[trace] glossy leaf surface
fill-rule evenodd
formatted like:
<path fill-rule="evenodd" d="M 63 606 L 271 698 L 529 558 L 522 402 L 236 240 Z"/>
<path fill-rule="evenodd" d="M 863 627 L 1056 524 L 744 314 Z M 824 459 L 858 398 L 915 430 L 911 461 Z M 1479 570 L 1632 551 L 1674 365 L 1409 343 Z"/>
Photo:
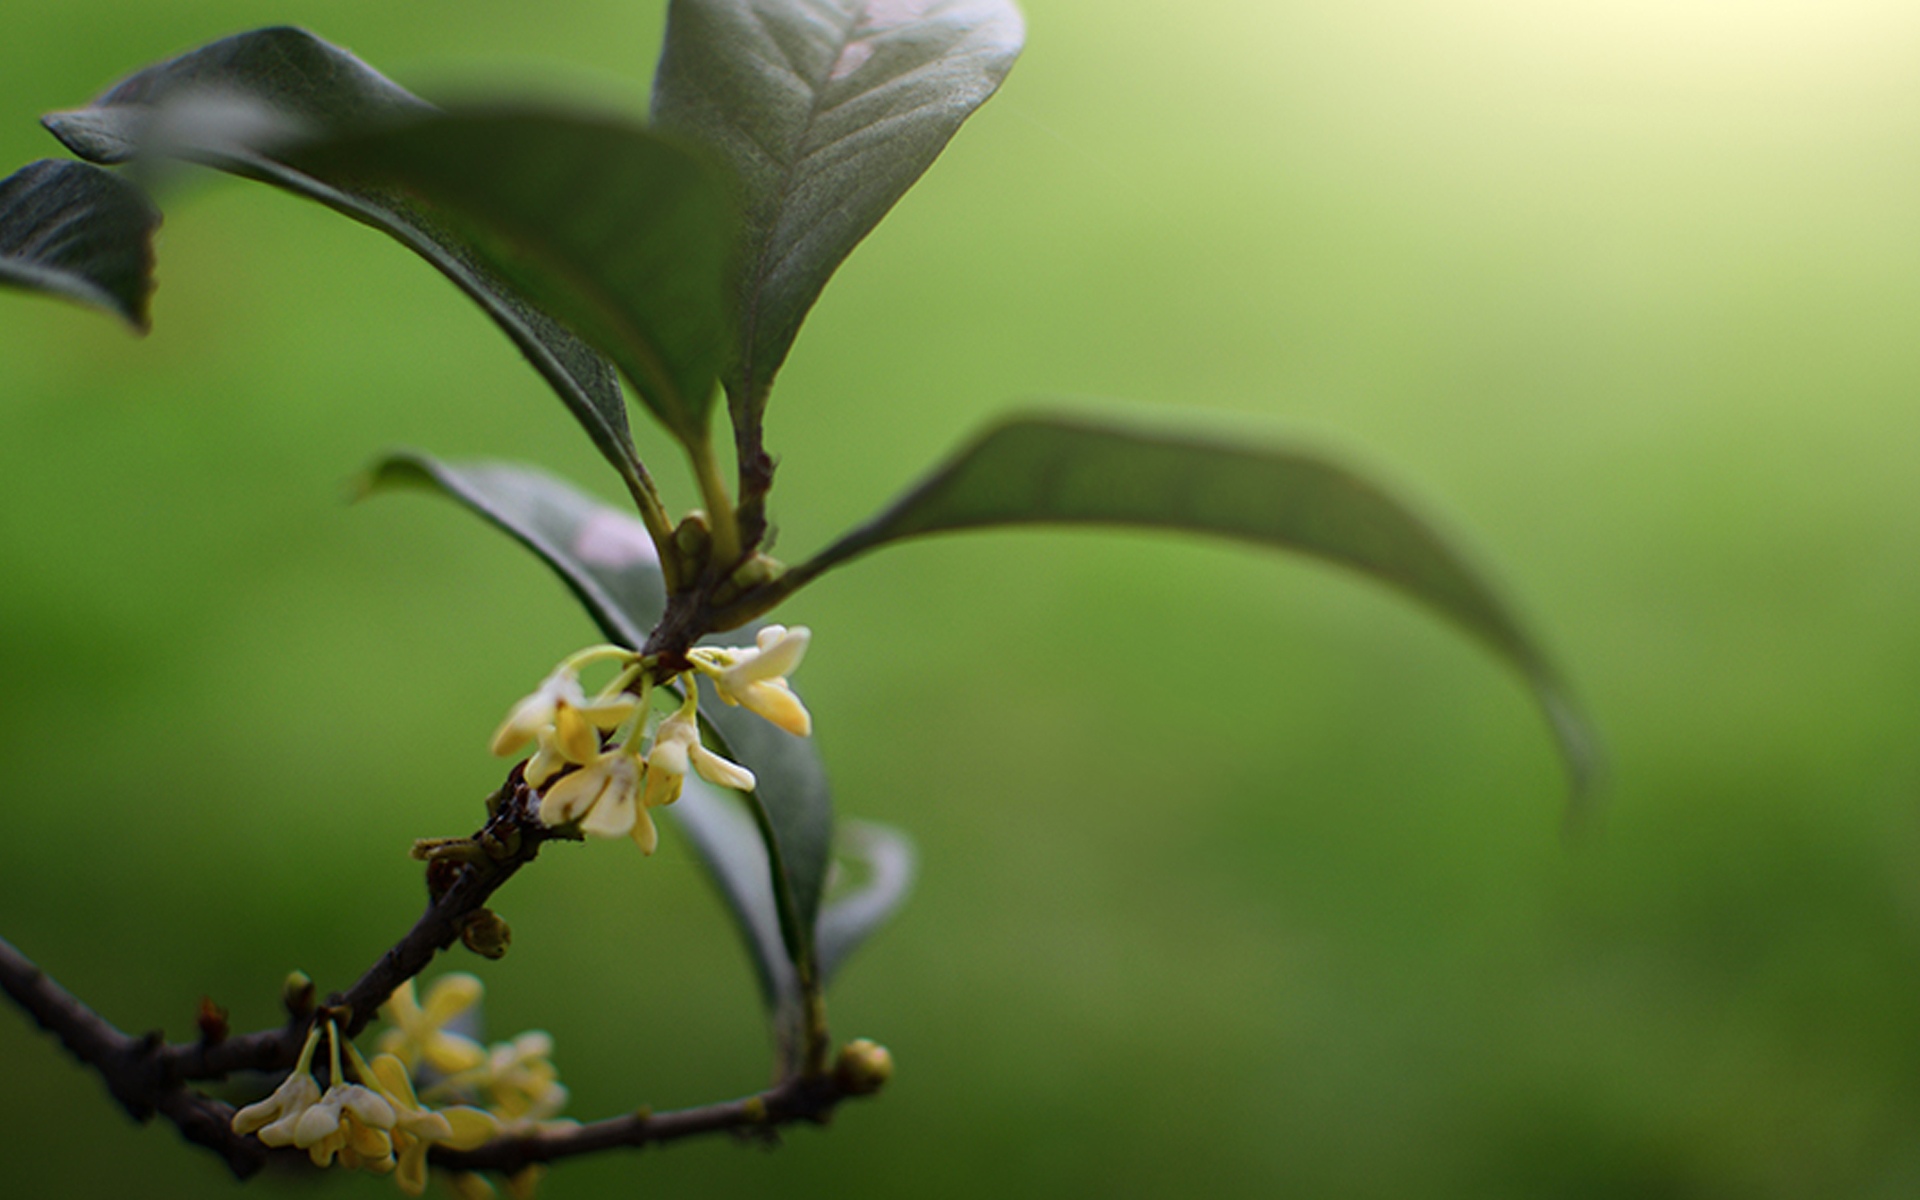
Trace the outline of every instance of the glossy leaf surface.
<path fill-rule="evenodd" d="M 330 175 L 297 169 L 274 156 L 269 146 L 236 141 L 236 118 L 251 110 L 259 119 L 250 123 L 253 133 L 277 130 L 314 136 L 427 114 L 433 109 L 347 52 L 297 28 L 269 28 L 225 38 L 127 77 L 83 109 L 47 115 L 45 125 L 75 153 L 97 163 L 118 163 L 131 158 L 144 147 L 280 186 L 388 234 L 432 264 L 482 308 L 518 347 L 580 422 L 603 455 L 629 480 L 642 474 L 632 443 L 623 394 L 611 364 L 479 263 L 467 246 L 415 197 L 350 185 Z"/>
<path fill-rule="evenodd" d="M 142 332 L 148 327 L 148 302 L 154 286 L 152 236 L 161 221 L 158 212 L 138 187 L 109 172 L 86 164 L 60 160 L 40 160 L 0 181 L 0 285 L 59 296 L 115 313 Z"/>
<path fill-rule="evenodd" d="M 996 526 L 1052 524 L 1144 527 L 1217 535 L 1259 545 L 1303 552 L 1364 572 L 1456 622 L 1525 676 L 1555 732 L 1578 796 L 1585 793 L 1599 764 L 1593 733 L 1542 650 L 1484 576 L 1414 509 L 1352 470 L 1315 453 L 1277 446 L 1235 444 L 1076 418 L 1030 416 L 1012 419 L 991 429 L 869 523 L 853 531 L 788 576 L 796 586 L 830 567 L 890 542 L 937 532 Z"/>
<path fill-rule="evenodd" d="M 638 126 L 613 119 L 540 111 L 482 110 L 429 116 L 408 123 L 299 146 L 289 153 L 295 165 L 365 186 L 394 188 L 420 201 L 446 221 L 487 268 L 612 357 L 656 416 L 687 444 L 704 441 L 729 322 L 722 280 L 736 222 L 725 178 L 701 157 Z"/>
<path fill-rule="evenodd" d="M 716 149 L 742 180 L 745 225 L 732 262 L 739 346 L 725 380 L 730 395 L 759 404 L 810 308 L 836 268 L 934 160 L 965 119 L 997 89 L 1021 49 L 1025 30 L 1017 8 L 1006 0 L 673 0 L 654 90 L 653 118 L 657 126 Z"/>
<path fill-rule="evenodd" d="M 665 595 L 652 543 L 638 520 L 536 470 L 503 464 L 445 464 L 420 455 L 396 455 L 376 464 L 367 479 L 368 490 L 421 485 L 454 499 L 509 534 L 540 557 L 579 598 L 603 633 L 612 641 L 637 648 L 664 609 Z M 810 741 L 784 733 L 744 709 L 725 707 L 710 690 L 703 690 L 701 715 L 718 735 L 716 749 L 753 770 L 759 783 L 746 797 L 772 832 L 777 858 L 777 876 L 791 899 L 792 921 L 775 927 L 789 930 L 790 954 L 795 960 L 810 952 L 811 929 L 819 911 L 829 861 L 833 822 L 831 799 L 822 767 Z M 722 640 L 738 645 L 752 640 L 751 631 L 733 631 Z M 752 945 L 755 931 L 742 922 Z"/>

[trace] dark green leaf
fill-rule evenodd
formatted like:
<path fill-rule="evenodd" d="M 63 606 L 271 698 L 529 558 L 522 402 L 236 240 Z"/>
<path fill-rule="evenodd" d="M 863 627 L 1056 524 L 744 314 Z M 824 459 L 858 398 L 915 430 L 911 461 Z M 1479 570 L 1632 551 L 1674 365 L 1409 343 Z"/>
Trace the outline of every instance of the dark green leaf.
<path fill-rule="evenodd" d="M 842 852 L 864 864 L 867 879 L 829 901 L 821 913 L 815 935 L 822 982 L 830 982 L 840 965 L 896 912 L 911 890 L 917 870 L 917 859 L 912 842 L 897 829 L 871 822 L 849 822 L 841 828 Z"/>
<path fill-rule="evenodd" d="M 811 932 L 820 908 L 830 858 L 833 821 L 831 794 L 821 762 L 812 740 L 791 735 L 743 708 L 727 707 L 707 681 L 701 680 L 700 714 L 732 757 L 754 771 L 759 780 L 752 799 L 765 813 L 783 876 L 789 880 L 794 900 L 794 922 L 786 930 L 791 951 L 796 961 L 811 953 Z M 751 644 L 754 628 L 746 626 L 712 640 L 721 644 Z"/>
<path fill-rule="evenodd" d="M 664 590 L 651 541 L 637 519 L 582 494 L 569 485 L 535 470 L 499 464 L 449 465 L 418 455 L 395 455 L 376 465 L 367 477 L 366 490 L 408 485 L 429 487 L 458 501 L 532 549 L 573 591 L 611 642 L 639 647 L 665 607 Z M 789 735 L 743 709 L 726 707 L 710 689 L 703 689 L 700 707 L 721 752 L 749 767 L 759 779 L 757 789 L 745 797 L 772 836 L 779 891 L 790 897 L 789 952 L 796 961 L 810 953 L 810 933 L 819 910 L 829 860 L 833 821 L 831 797 L 813 742 Z M 752 630 L 735 630 L 722 639 L 737 644 L 751 642 Z M 744 925 L 752 944 L 754 930 Z"/>
<path fill-rule="evenodd" d="M 152 234 L 161 221 L 158 212 L 138 187 L 100 168 L 62 160 L 40 160 L 0 181 L 0 285 L 56 295 L 117 313 L 138 331 L 148 326 L 148 301 L 153 289 Z"/>
<path fill-rule="evenodd" d="M 296 28 L 271 28 L 230 37 L 137 72 L 82 109 L 47 115 L 45 123 L 72 151 L 94 162 L 113 163 L 130 159 L 143 145 L 277 186 L 321 203 L 392 236 L 442 272 L 494 320 L 562 399 L 601 452 L 629 482 L 643 476 L 631 439 L 623 395 L 611 365 L 549 316 L 535 308 L 481 265 L 441 219 L 414 199 L 294 168 L 265 150 L 236 143 L 232 118 L 248 108 L 263 118 L 253 126 L 322 134 L 416 116 L 433 110 L 347 52 Z"/>
<path fill-rule="evenodd" d="M 656 416 L 689 446 L 706 440 L 714 386 L 729 333 L 723 286 L 725 261 L 736 223 L 731 196 L 722 175 L 698 156 L 640 127 L 609 119 L 536 111 L 475 111 L 425 117 L 408 123 L 306 144 L 287 152 L 291 162 L 318 175 L 401 189 L 449 222 L 488 268 L 611 356 Z"/>
<path fill-rule="evenodd" d="M 377 463 L 363 482 L 366 492 L 399 486 L 416 486 L 443 492 L 495 525 L 540 557 L 574 593 L 609 640 L 631 648 L 641 646 L 665 609 L 665 593 L 656 550 L 645 528 L 634 517 L 607 505 L 542 472 L 512 464 L 475 462 L 451 465 L 424 455 L 396 454 Z"/>
<path fill-rule="evenodd" d="M 772 1014 L 798 1014 L 799 980 L 788 957 L 772 887 L 765 846 L 752 815 L 731 795 L 691 775 L 678 802 L 666 809 L 687 836 L 727 904 L 748 948 L 763 999 Z"/>
<path fill-rule="evenodd" d="M 668 810 L 684 830 L 722 894 L 749 949 L 764 1002 L 782 1025 L 798 1018 L 800 999 L 798 980 L 787 955 L 769 879 L 766 852 L 752 816 L 735 798 L 695 778 L 689 778 L 681 799 Z M 899 831 L 870 822 L 849 822 L 840 828 L 842 859 L 851 859 L 866 878 L 826 903 L 819 916 L 815 937 L 822 982 L 828 983 L 845 960 L 896 912 L 909 893 L 917 869 L 912 843 Z"/>
<path fill-rule="evenodd" d="M 1360 475 L 1319 455 L 1282 447 L 1240 445 L 1071 418 L 1029 416 L 994 427 L 869 523 L 853 531 L 787 576 L 796 587 L 830 567 L 889 542 L 936 532 L 993 526 L 1045 524 L 1139 526 L 1204 533 L 1303 552 L 1363 571 L 1455 621 L 1520 671 L 1532 686 L 1558 740 L 1578 797 L 1586 793 L 1599 762 L 1593 731 L 1543 652 L 1481 573 L 1411 508 Z"/>
<path fill-rule="evenodd" d="M 969 114 L 992 95 L 1013 64 L 1025 37 L 1021 16 L 1008 0 L 673 0 L 654 90 L 653 117 L 658 126 L 715 148 L 743 180 L 745 225 L 734 259 L 739 346 L 724 382 L 736 402 L 758 409 L 806 314 L 836 268 L 933 161 Z"/>

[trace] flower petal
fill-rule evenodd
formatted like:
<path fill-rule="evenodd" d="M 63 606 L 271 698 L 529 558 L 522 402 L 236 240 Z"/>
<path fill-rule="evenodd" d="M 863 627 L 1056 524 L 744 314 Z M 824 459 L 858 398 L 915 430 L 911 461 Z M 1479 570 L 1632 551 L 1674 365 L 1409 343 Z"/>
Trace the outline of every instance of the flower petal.
<path fill-rule="evenodd" d="M 752 791 L 758 782 L 750 769 L 697 745 L 690 750 L 691 763 L 702 778 L 717 785 L 741 791 Z"/>
<path fill-rule="evenodd" d="M 473 1008 L 483 997 L 484 985 L 476 976 L 464 972 L 453 972 L 442 976 L 429 987 L 421 1009 L 424 1019 L 435 1027 L 444 1026 L 447 1022 Z"/>

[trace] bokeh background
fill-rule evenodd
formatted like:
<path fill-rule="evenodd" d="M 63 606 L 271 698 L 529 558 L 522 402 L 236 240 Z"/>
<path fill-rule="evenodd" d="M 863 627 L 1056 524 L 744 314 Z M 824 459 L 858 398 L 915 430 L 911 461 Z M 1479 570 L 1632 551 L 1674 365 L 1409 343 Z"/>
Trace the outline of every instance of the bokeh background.
<path fill-rule="evenodd" d="M 1557 763 L 1520 684 L 1462 637 L 1399 599 L 1314 564 L 1157 536 L 971 534 L 890 551 L 819 583 L 786 611 L 817 634 L 800 677 L 846 812 L 904 825 L 925 857 L 918 895 L 837 986 L 835 1029 L 893 1047 L 896 1085 L 770 1154 L 721 1140 L 567 1166 L 546 1196 L 1903 1197 L 1920 1193 L 1920 233 L 1920 9 L 1891 0 L 1353 0 L 1319 3 L 1029 0 L 1030 48 L 1008 84 L 828 289 L 785 372 L 772 415 L 781 547 L 797 557 L 868 513 L 996 411 L 1032 398 L 1101 397 L 1326 445 L 1397 480 L 1488 559 L 1566 663 L 1610 739 L 1616 777 L 1602 821 L 1565 841 Z M 0 293 L 0 703 L 9 763 L 0 838 L 0 931 L 124 1027 L 186 1035 L 203 992 L 262 1026 L 291 967 L 340 987 L 413 920 L 422 896 L 410 838 L 468 831 L 499 771 L 484 742 L 506 706 L 592 631 L 560 587 L 515 546 L 446 503 L 410 495 L 345 506 L 345 481 L 383 446 L 528 459 L 614 496 L 611 479 L 532 372 L 454 289 L 387 240 L 301 201 L 236 181 L 198 180 L 171 197 L 151 338 L 76 308 Z M 493 1033 L 547 1027 L 580 1117 L 716 1100 L 765 1083 L 767 1054 L 746 965 L 686 849 L 672 840 L 649 862 L 611 845 L 556 849 L 500 897 L 517 943 L 485 976 Z M 154 59 L 261 24 L 301 22 L 431 96 L 504 88 L 642 112 L 664 3 L 18 0 L 0 14 L 0 163 L 59 153 L 33 120 Z M 97 1084 L 13 1012 L 0 1013 L 0 1137 L 12 1196 L 228 1195 L 216 1162 L 122 1116 Z M 384 1196 L 390 1183 L 258 1181 L 255 1194 Z M 642 448 L 689 504 L 662 438 Z"/>

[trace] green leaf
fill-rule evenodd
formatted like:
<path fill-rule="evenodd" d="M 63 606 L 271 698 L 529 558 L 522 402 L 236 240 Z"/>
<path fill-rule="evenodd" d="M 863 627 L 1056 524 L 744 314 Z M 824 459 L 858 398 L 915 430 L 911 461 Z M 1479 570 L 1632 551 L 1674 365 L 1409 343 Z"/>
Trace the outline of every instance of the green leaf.
<path fill-rule="evenodd" d="M 495 321 L 566 404 L 601 452 L 630 483 L 645 476 L 633 446 L 621 389 L 611 364 L 479 263 L 461 239 L 417 199 L 294 168 L 264 148 L 235 142 L 235 116 L 248 109 L 267 119 L 253 122 L 254 129 L 293 127 L 310 134 L 324 134 L 431 112 L 432 108 L 350 54 L 299 29 L 271 28 L 229 37 L 133 74 L 81 110 L 49 114 L 43 121 L 75 154 L 98 163 L 118 163 L 132 158 L 143 145 L 303 195 L 391 236 L 438 269 Z"/>
<path fill-rule="evenodd" d="M 821 912 L 816 932 L 816 943 L 822 980 L 829 983 L 845 960 L 892 917 L 910 893 L 917 871 L 917 857 L 911 840 L 898 830 L 873 822 L 846 822 L 841 831 L 843 853 L 863 865 L 867 875 L 865 881 L 830 900 Z"/>
<path fill-rule="evenodd" d="M 287 153 L 294 165 L 359 184 L 398 188 L 444 218 L 489 269 L 611 356 L 658 419 L 690 447 L 706 441 L 715 383 L 729 334 L 722 279 L 737 217 L 725 178 L 701 157 L 641 127 L 613 119 L 540 111 L 482 110 L 452 113 L 298 146 Z"/>
<path fill-rule="evenodd" d="M 364 481 L 368 492 L 400 486 L 426 487 L 454 499 L 509 534 L 540 557 L 578 597 L 607 638 L 637 648 L 665 608 L 664 589 L 651 540 L 634 517 L 604 505 L 551 476 L 523 467 L 489 463 L 449 465 L 422 455 L 399 454 L 375 464 Z M 753 770 L 759 785 L 745 800 L 772 841 L 772 891 L 784 898 L 785 918 L 779 922 L 793 962 L 812 955 L 811 932 L 819 912 L 830 856 L 833 821 L 831 795 L 813 742 L 789 735 L 743 709 L 726 707 L 709 689 L 702 689 L 701 710 L 720 752 Z M 751 643 L 751 629 L 729 632 L 727 642 Z"/>
<path fill-rule="evenodd" d="M 690 774 L 680 799 L 666 810 L 688 838 L 724 900 L 748 950 L 764 1003 L 778 1024 L 798 1017 L 800 992 L 797 975 L 788 956 L 773 890 L 765 845 L 752 814 L 730 794 Z"/>
<path fill-rule="evenodd" d="M 116 313 L 141 333 L 148 328 L 148 301 L 154 287 L 152 238 L 161 216 L 139 188 L 111 173 L 85 164 L 61 160 L 39 160 L 0 181 L 0 285 L 59 296 Z"/>
<path fill-rule="evenodd" d="M 639 647 L 665 610 L 666 598 L 656 550 L 644 527 L 629 514 L 613 508 L 540 471 L 507 463 L 473 462 L 451 465 L 420 454 L 398 453 L 376 463 L 361 483 L 366 493 L 408 485 L 441 492 L 470 509 L 525 546 L 546 563 L 579 600 L 609 640 L 628 647 Z"/>
<path fill-rule="evenodd" d="M 793 1036 L 792 1022 L 799 1020 L 801 994 L 798 979 L 787 956 L 768 873 L 766 852 L 752 816 L 734 797 L 691 776 L 680 800 L 668 810 L 687 835 L 724 899 L 750 952 L 763 1000 L 785 1036 Z M 826 903 L 819 916 L 815 936 L 822 983 L 829 982 L 839 966 L 897 911 L 911 890 L 917 863 L 911 841 L 898 831 L 874 822 L 847 822 L 840 833 L 842 858 L 865 874 L 864 880 Z"/>
<path fill-rule="evenodd" d="M 736 405 L 747 404 L 755 418 L 806 314 L 837 267 L 934 160 L 964 120 L 998 88 L 1021 49 L 1025 30 L 1018 10 L 1008 0 L 673 0 L 654 89 L 653 118 L 657 126 L 716 149 L 742 180 L 745 226 L 733 259 L 739 343 L 724 382 Z"/>
<path fill-rule="evenodd" d="M 995 526 L 1049 524 L 1151 527 L 1209 534 L 1310 554 L 1369 574 L 1451 619 L 1516 668 L 1529 682 L 1556 736 L 1578 799 L 1589 791 L 1600 763 L 1594 732 L 1543 651 L 1481 573 L 1417 512 L 1356 472 L 1314 453 L 1283 447 L 1234 444 L 1069 417 L 1026 416 L 993 427 L 873 520 L 853 531 L 786 576 L 790 588 L 800 586 L 826 569 L 885 544 L 936 532 Z"/>
<path fill-rule="evenodd" d="M 830 789 L 813 741 L 787 733 L 746 709 L 725 706 L 707 679 L 700 680 L 702 721 L 716 734 L 723 750 L 755 772 L 758 782 L 751 800 L 764 814 L 783 877 L 789 882 L 793 898 L 792 921 L 783 927 L 795 962 L 812 955 L 812 930 L 821 905 L 831 854 L 833 815 Z M 720 644 L 751 644 L 757 626 L 747 626 L 710 641 Z"/>

